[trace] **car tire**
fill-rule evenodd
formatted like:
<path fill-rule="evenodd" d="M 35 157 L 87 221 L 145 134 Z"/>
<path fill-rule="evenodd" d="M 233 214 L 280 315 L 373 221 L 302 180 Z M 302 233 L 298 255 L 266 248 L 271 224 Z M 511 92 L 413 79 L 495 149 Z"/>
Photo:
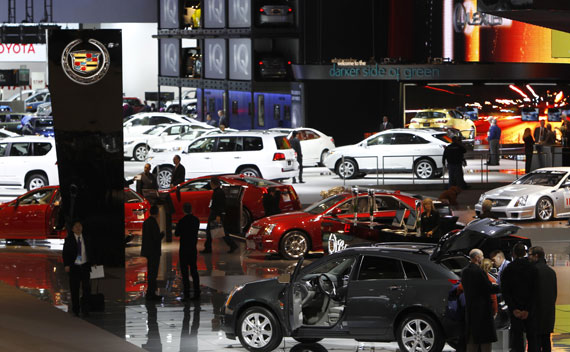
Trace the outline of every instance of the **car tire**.
<path fill-rule="evenodd" d="M 347 179 L 355 178 L 359 173 L 358 169 L 358 165 L 356 161 L 352 159 L 345 159 L 343 164 L 342 159 L 338 164 L 336 169 L 336 173 L 342 178 L 349 178 Z"/>
<path fill-rule="evenodd" d="M 236 332 L 242 346 L 249 351 L 258 352 L 272 351 L 279 346 L 283 338 L 281 327 L 274 314 L 265 308 L 257 306 L 253 306 L 248 308 L 239 316 Z"/>
<path fill-rule="evenodd" d="M 261 178 L 261 173 L 256 169 L 258 168 L 250 167 L 243 167 L 245 168 L 241 168 L 238 170 L 238 174 L 242 174 L 246 176 L 255 177 Z"/>
<path fill-rule="evenodd" d="M 293 339 L 301 343 L 307 344 L 311 344 L 316 343 L 322 340 L 324 338 L 307 338 L 293 337 Z"/>
<path fill-rule="evenodd" d="M 168 166 L 162 166 L 164 167 L 159 167 L 157 175 L 157 181 L 159 189 L 166 189 L 170 188 L 172 177 L 173 171 L 172 167 Z"/>
<path fill-rule="evenodd" d="M 445 339 L 441 328 L 437 322 L 434 319 L 427 315 L 422 313 L 413 313 L 408 315 L 403 319 L 398 327 L 396 336 L 400 350 L 403 352 L 415 352 L 418 347 L 421 351 L 437 352 L 441 352 L 445 344 Z M 422 331 L 418 334 L 416 331 Z"/>
<path fill-rule="evenodd" d="M 329 152 L 328 149 L 326 149 L 321 152 L 320 159 L 318 166 L 324 167 L 324 161 Z"/>
<path fill-rule="evenodd" d="M 36 173 L 31 175 L 27 177 L 25 184 L 26 191 L 30 191 L 39 188 L 44 187 L 48 185 L 48 182 L 47 177 L 41 174 Z"/>
<path fill-rule="evenodd" d="M 286 233 L 282 238 L 280 242 L 279 249 L 280 253 L 283 257 L 287 259 L 294 260 L 306 255 L 310 248 L 310 243 L 307 234 L 302 231 L 298 230 L 293 230 Z"/>
<path fill-rule="evenodd" d="M 547 197 L 541 197 L 538 201 L 536 205 L 536 218 L 539 220 L 544 221 L 548 221 L 552 219 L 554 214 L 554 207 L 553 203 L 551 199 Z"/>
<path fill-rule="evenodd" d="M 140 144 L 136 146 L 135 147 L 133 151 L 133 156 L 134 160 L 139 161 L 145 161 L 147 155 L 149 150 L 148 146 L 144 144 Z"/>
<path fill-rule="evenodd" d="M 242 234 L 245 234 L 250 226 L 252 221 L 252 217 L 251 213 L 247 208 L 243 207 L 241 217 L 242 230 Z"/>
<path fill-rule="evenodd" d="M 420 179 L 429 179 L 435 177 L 436 171 L 435 163 L 433 161 L 426 159 L 421 159 L 417 161 L 416 161 L 414 165 L 414 172 L 416 176 Z"/>

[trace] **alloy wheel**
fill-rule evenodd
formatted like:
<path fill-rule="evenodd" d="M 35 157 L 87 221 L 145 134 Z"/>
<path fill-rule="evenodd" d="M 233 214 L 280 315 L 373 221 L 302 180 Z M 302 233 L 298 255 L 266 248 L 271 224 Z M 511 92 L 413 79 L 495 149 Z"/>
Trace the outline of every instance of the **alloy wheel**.
<path fill-rule="evenodd" d="M 167 169 L 163 169 L 158 172 L 157 178 L 158 184 L 160 189 L 165 189 L 169 188 L 171 183 L 172 173 L 171 171 Z"/>
<path fill-rule="evenodd" d="M 39 178 L 33 178 L 32 180 L 31 178 L 29 185 L 29 189 L 31 190 L 39 188 L 46 186 L 46 185 L 43 179 Z"/>
<path fill-rule="evenodd" d="M 422 351 L 431 351 L 434 346 L 435 340 L 435 335 L 433 327 L 426 321 L 422 319 L 413 319 L 406 324 L 402 330 L 401 334 L 401 338 L 406 350 L 410 352 Z"/>
<path fill-rule="evenodd" d="M 542 220 L 550 220 L 553 214 L 553 206 L 551 201 L 547 198 L 541 198 L 538 203 L 537 206 L 537 212 L 538 217 Z"/>
<path fill-rule="evenodd" d="M 303 233 L 296 231 L 289 233 L 285 238 L 283 244 L 284 254 L 289 258 L 295 259 L 298 258 L 306 253 L 308 248 L 308 245 L 306 237 Z"/>
<path fill-rule="evenodd" d="M 419 178 L 425 179 L 429 178 L 433 175 L 434 169 L 433 171 L 433 167 L 430 162 L 426 161 L 420 161 L 416 166 L 416 173 Z"/>
<path fill-rule="evenodd" d="M 246 316 L 242 322 L 241 331 L 242 336 L 247 345 L 253 348 L 262 348 L 269 344 L 273 335 L 273 327 L 269 318 L 264 314 L 257 312 L 253 312 Z"/>
<path fill-rule="evenodd" d="M 352 177 L 355 173 L 355 165 L 350 161 L 346 161 L 340 165 L 339 168 L 339 175 L 344 178 L 348 178 Z"/>
<path fill-rule="evenodd" d="M 143 161 L 145 160 L 148 153 L 148 150 L 146 146 L 142 145 L 138 146 L 137 146 L 134 153 L 135 159 L 138 161 Z"/>

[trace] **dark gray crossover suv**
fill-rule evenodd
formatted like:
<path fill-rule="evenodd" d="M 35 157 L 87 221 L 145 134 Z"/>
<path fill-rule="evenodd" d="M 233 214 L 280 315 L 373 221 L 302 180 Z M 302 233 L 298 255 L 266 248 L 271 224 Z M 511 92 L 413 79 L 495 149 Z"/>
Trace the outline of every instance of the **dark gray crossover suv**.
<path fill-rule="evenodd" d="M 228 338 L 234 339 L 238 337 L 242 345 L 250 351 L 271 351 L 279 346 L 284 336 L 290 336 L 301 342 L 316 342 L 324 338 L 350 338 L 362 341 L 397 341 L 402 351 L 441 351 L 446 341 L 453 342 L 460 333 L 461 324 L 446 317 L 447 298 L 453 285 L 458 282 L 461 269 L 468 264 L 466 252 L 475 247 L 488 247 L 486 243 L 492 243 L 505 250 L 516 241 L 522 241 L 530 245 L 529 240 L 514 235 L 519 227 L 504 222 L 490 219 L 475 220 L 463 230 L 450 232 L 437 244 L 401 242 L 397 243 L 380 243 L 349 248 L 319 259 L 303 268 L 301 257 L 292 275 L 285 275 L 277 278 L 253 282 L 234 288 L 227 299 L 223 312 L 223 328 Z"/>

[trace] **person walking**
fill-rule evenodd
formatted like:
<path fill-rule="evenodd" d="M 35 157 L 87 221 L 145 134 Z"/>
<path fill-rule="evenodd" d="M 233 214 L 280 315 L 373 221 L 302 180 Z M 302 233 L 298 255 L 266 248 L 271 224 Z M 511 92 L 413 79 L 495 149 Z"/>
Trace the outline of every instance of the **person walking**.
<path fill-rule="evenodd" d="M 161 253 L 161 243 L 164 233 L 161 233 L 158 223 L 158 217 L 159 211 L 157 206 L 153 205 L 150 209 L 150 217 L 143 222 L 142 237 L 141 256 L 146 257 L 147 261 L 147 280 L 148 284 L 145 298 L 148 300 L 161 300 L 163 297 L 156 294 L 157 286 L 157 279 Z"/>
<path fill-rule="evenodd" d="M 529 249 L 529 260 L 533 263 L 536 268 L 538 276 L 538 281 L 534 283 L 537 288 L 536 309 L 536 325 L 538 351 L 543 352 L 551 352 L 551 333 L 553 332 L 555 320 L 555 309 L 557 294 L 557 279 L 555 271 L 546 263 L 544 249 L 541 247 L 536 246 Z"/>
<path fill-rule="evenodd" d="M 506 260 L 504 253 L 500 250 L 494 250 L 496 251 L 491 252 L 489 257 L 493 263 L 494 267 L 497 268 L 498 272 L 497 279 L 497 284 L 501 286 L 501 276 L 504 270 L 511 262 L 508 260 Z"/>
<path fill-rule="evenodd" d="M 532 167 L 532 159 L 534 151 L 534 147 L 535 141 L 531 133 L 530 128 L 526 128 L 524 131 L 522 140 L 523 138 L 525 153 L 525 173 L 529 173 L 531 171 Z"/>
<path fill-rule="evenodd" d="M 303 178 L 302 180 L 303 164 L 303 157 L 302 150 L 300 142 L 302 139 L 301 133 L 300 135 L 298 131 L 293 131 L 291 137 L 290 141 L 291 147 L 295 150 L 296 154 L 296 156 L 299 166 L 299 183 L 304 183 Z M 292 182 L 296 184 L 296 179 L 294 176 Z"/>
<path fill-rule="evenodd" d="M 200 223 L 198 218 L 192 214 L 192 207 L 190 203 L 184 203 L 183 206 L 184 216 L 177 224 L 175 232 L 175 236 L 180 237 L 179 256 L 179 260 L 182 276 L 184 301 L 188 301 L 190 298 L 190 285 L 188 267 L 190 267 L 190 273 L 192 277 L 193 289 L 193 294 L 192 298 L 196 299 L 200 297 L 200 282 L 197 267 L 197 246 L 198 234 Z"/>
<path fill-rule="evenodd" d="M 490 128 L 488 132 L 489 152 L 489 160 L 486 165 L 495 165 L 493 166 L 499 165 L 499 145 L 501 134 L 501 130 L 497 124 L 497 119 L 492 119 Z"/>
<path fill-rule="evenodd" d="M 462 270 L 461 278 L 466 304 L 465 312 L 466 316 L 466 332 L 467 352 L 491 352 L 491 344 L 497 340 L 494 324 L 492 301 L 491 296 L 499 291 L 498 286 L 492 284 L 489 280 L 487 274 L 480 268 L 483 258 L 483 252 L 479 249 L 472 249 L 469 254 L 470 262 L 468 266 Z"/>
<path fill-rule="evenodd" d="M 173 172 L 172 171 L 171 183 L 171 187 L 177 186 L 185 181 L 185 170 L 184 166 L 180 163 L 181 159 L 180 155 L 175 155 L 173 158 L 173 162 L 175 166 Z"/>
<path fill-rule="evenodd" d="M 383 117 L 383 121 L 381 125 L 380 126 L 380 132 L 385 131 L 391 129 L 393 129 L 393 125 L 389 122 L 389 120 L 388 116 L 384 115 Z"/>
<path fill-rule="evenodd" d="M 467 184 L 465 183 L 463 174 L 464 156 L 466 152 L 466 148 L 462 144 L 458 136 L 454 136 L 451 143 L 446 146 L 443 154 L 442 161 L 444 166 L 447 164 L 449 175 L 449 187 L 456 186 L 464 189 L 468 188 Z"/>
<path fill-rule="evenodd" d="M 79 316 L 81 311 L 85 317 L 89 315 L 89 306 L 88 301 L 91 295 L 90 278 L 91 267 L 94 259 L 90 238 L 83 234 L 83 227 L 81 221 L 74 221 L 71 230 L 65 239 L 62 254 L 65 272 L 69 274 L 69 284 L 71 296 L 71 307 L 75 316 Z M 80 301 L 80 288 L 82 291 L 82 296 Z"/>
<path fill-rule="evenodd" d="M 518 243 L 513 248 L 514 261 L 505 268 L 501 275 L 501 287 L 503 296 L 511 314 L 510 344 L 512 352 L 525 352 L 524 343 L 524 333 L 526 333 L 526 339 L 528 343 L 528 351 L 533 352 L 537 351 L 536 319 L 537 313 L 536 308 L 538 273 L 535 265 L 531 264 L 527 258 L 525 258 L 526 252 L 524 244 Z"/>
<path fill-rule="evenodd" d="M 210 180 L 210 185 L 213 192 L 210 204 L 210 213 L 207 221 L 206 238 L 204 250 L 200 253 L 212 253 L 212 247 L 211 226 L 218 224 L 223 224 L 223 220 L 226 204 L 226 199 L 224 191 L 221 188 L 221 181 L 216 177 L 212 177 Z M 226 233 L 223 239 L 230 248 L 228 253 L 234 252 L 238 247 L 231 237 Z"/>

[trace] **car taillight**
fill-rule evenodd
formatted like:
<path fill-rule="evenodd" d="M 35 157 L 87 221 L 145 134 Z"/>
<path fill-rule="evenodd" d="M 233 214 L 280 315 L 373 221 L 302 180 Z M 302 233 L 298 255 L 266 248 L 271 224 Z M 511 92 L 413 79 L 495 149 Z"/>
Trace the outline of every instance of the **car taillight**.
<path fill-rule="evenodd" d="M 436 123 L 447 123 L 447 120 L 437 120 Z"/>
<path fill-rule="evenodd" d="M 454 279 L 448 279 L 448 281 L 454 285 L 458 283 L 459 283 L 460 280 Z"/>
<path fill-rule="evenodd" d="M 259 64 L 260 66 L 263 65 L 263 61 L 259 61 Z"/>
<path fill-rule="evenodd" d="M 273 161 L 286 160 L 285 155 L 284 153 L 275 153 L 273 159 Z"/>
<path fill-rule="evenodd" d="M 292 12 L 293 11 L 292 8 L 288 8 L 288 12 Z"/>
<path fill-rule="evenodd" d="M 287 63 L 288 65 L 292 65 L 290 64 L 293 62 L 289 61 Z"/>
<path fill-rule="evenodd" d="M 332 136 L 330 139 L 333 144 L 335 143 L 334 139 Z"/>
<path fill-rule="evenodd" d="M 264 9 L 262 8 L 261 7 L 259 11 L 261 12 L 264 12 Z"/>

